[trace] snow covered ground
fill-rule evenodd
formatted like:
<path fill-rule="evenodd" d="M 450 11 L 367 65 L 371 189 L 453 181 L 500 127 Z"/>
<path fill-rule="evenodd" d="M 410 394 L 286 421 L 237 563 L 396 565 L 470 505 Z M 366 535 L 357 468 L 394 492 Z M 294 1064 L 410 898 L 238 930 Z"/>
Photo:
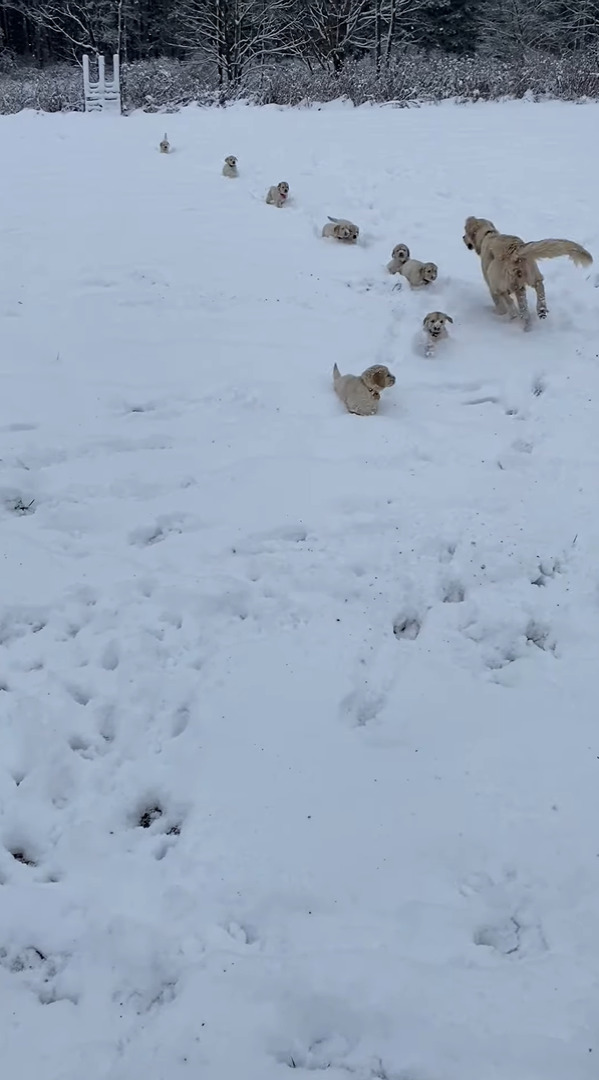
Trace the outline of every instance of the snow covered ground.
<path fill-rule="evenodd" d="M 185 110 L 175 115 L 120 118 L 22 114 L 2 119 L 0 484 L 1 566 L 0 633 L 0 1061 L 14 1080 L 280 1080 L 325 1071 L 332 1080 L 596 1080 L 599 1064 L 599 733 L 596 674 L 599 651 L 599 265 L 581 271 L 566 260 L 544 263 L 550 317 L 527 334 L 493 316 L 477 258 L 462 245 L 463 218 L 473 212 L 529 239 L 566 235 L 598 254 L 596 105 L 514 103 L 468 107 Z M 334 360 L 345 373 L 386 362 L 398 379 L 374 419 L 347 416 L 330 388 Z M 441 268 L 437 285 L 422 293 L 395 290 L 383 267 L 399 241 Z M 433 307 L 453 315 L 452 341 L 431 361 L 413 351 L 414 332 Z M 350 217 L 362 227 L 361 243 L 350 249 L 318 238 L 327 214 Z M 288 179 L 292 201 L 281 212 L 263 204 L 266 187 Z M 221 178 L 222 158 L 239 155 L 240 179 Z M 173 154 L 157 153 L 166 123 Z"/>

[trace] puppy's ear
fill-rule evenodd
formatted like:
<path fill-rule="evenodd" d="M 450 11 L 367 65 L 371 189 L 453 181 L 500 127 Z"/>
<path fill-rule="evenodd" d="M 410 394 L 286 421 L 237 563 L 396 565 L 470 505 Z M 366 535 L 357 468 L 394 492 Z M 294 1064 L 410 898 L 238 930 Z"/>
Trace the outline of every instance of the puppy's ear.
<path fill-rule="evenodd" d="M 444 313 L 440 313 L 442 314 L 444 319 L 452 324 L 453 324 L 453 318 L 448 315 Z"/>
<path fill-rule="evenodd" d="M 385 372 L 381 368 L 377 368 L 372 374 L 371 378 L 373 383 L 379 388 L 384 389 L 386 385 Z"/>

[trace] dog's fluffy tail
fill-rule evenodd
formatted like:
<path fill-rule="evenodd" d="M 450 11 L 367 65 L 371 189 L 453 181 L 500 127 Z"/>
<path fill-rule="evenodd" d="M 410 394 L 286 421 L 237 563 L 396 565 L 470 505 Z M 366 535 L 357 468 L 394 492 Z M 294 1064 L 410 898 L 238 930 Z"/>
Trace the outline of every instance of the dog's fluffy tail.
<path fill-rule="evenodd" d="M 577 265 L 588 266 L 592 264 L 593 259 L 590 253 L 580 245 L 572 241 L 563 239 L 546 239 L 538 241 L 525 243 L 518 249 L 518 255 L 530 256 L 534 259 L 550 259 L 567 256 Z"/>
<path fill-rule="evenodd" d="M 327 215 L 329 221 L 336 224 L 340 223 L 340 219 Z"/>
<path fill-rule="evenodd" d="M 333 373 L 333 381 L 334 385 L 337 385 L 338 381 L 341 377 L 341 374 L 336 363 L 334 364 Z"/>

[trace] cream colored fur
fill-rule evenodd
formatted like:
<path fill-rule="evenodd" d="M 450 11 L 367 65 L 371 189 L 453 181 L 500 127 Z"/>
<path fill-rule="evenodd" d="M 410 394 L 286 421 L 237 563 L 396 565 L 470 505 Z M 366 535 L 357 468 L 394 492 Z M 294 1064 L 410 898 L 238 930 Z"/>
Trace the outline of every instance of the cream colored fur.
<path fill-rule="evenodd" d="M 328 238 L 333 238 L 345 243 L 355 243 L 359 235 L 359 227 L 349 220 L 329 217 L 330 224 L 325 224 L 322 230 L 322 236 Z"/>
<path fill-rule="evenodd" d="M 170 147 L 166 132 L 164 136 L 159 145 L 160 153 L 169 153 Z"/>
<path fill-rule="evenodd" d="M 271 186 L 268 191 L 266 198 L 266 203 L 281 208 L 284 206 L 288 198 L 289 192 L 289 184 L 286 182 L 279 182 L 279 184 Z"/>
<path fill-rule="evenodd" d="M 403 244 L 397 244 L 392 251 L 392 258 L 387 268 L 390 273 L 398 273 L 406 279 L 413 288 L 423 287 L 430 284 L 437 279 L 438 269 L 435 263 L 423 263 L 410 257 L 409 248 Z"/>
<path fill-rule="evenodd" d="M 410 258 L 410 251 L 407 245 L 399 243 L 393 248 L 391 260 L 387 265 L 387 269 L 390 274 L 396 274 L 401 272 L 401 268 Z"/>
<path fill-rule="evenodd" d="M 225 158 L 222 170 L 222 175 L 229 178 L 237 178 L 239 175 L 237 165 L 237 157 L 230 155 Z"/>
<path fill-rule="evenodd" d="M 588 266 L 594 262 L 589 252 L 580 245 L 572 241 L 563 239 L 548 239 L 526 243 L 518 236 L 500 234 L 491 220 L 467 217 L 463 239 L 469 250 L 474 250 L 480 256 L 482 272 L 497 310 L 499 314 L 508 314 L 512 319 L 520 317 L 525 330 L 530 329 L 531 321 L 526 292 L 527 287 L 534 288 L 537 297 L 536 310 L 539 318 L 544 319 L 548 312 L 542 275 L 535 260 L 545 258 L 549 259 L 567 256 L 577 265 Z"/>
<path fill-rule="evenodd" d="M 453 324 L 453 320 L 451 316 L 439 311 L 435 311 L 427 314 L 423 321 L 423 329 L 425 337 L 425 353 L 428 357 L 433 355 L 437 344 L 441 341 L 448 338 L 447 323 Z"/>
<path fill-rule="evenodd" d="M 384 365 L 374 365 L 365 370 L 360 376 L 341 375 L 336 363 L 333 370 L 333 383 L 335 391 L 345 406 L 348 412 L 358 415 L 372 415 L 377 412 L 382 390 L 395 384 L 395 378 Z"/>
<path fill-rule="evenodd" d="M 438 273 L 438 269 L 435 263 L 423 263 L 413 259 L 409 259 L 399 268 L 399 274 L 406 278 L 412 288 L 417 288 L 429 285 L 436 280 Z"/>

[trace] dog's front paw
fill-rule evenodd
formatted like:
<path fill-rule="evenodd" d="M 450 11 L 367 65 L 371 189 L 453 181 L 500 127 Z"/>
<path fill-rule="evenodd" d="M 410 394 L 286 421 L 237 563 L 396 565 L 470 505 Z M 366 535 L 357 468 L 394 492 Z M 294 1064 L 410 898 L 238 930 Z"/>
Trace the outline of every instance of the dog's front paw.
<path fill-rule="evenodd" d="M 546 308 L 540 308 L 538 311 L 538 315 L 539 319 L 546 319 L 548 314 L 548 309 Z"/>

